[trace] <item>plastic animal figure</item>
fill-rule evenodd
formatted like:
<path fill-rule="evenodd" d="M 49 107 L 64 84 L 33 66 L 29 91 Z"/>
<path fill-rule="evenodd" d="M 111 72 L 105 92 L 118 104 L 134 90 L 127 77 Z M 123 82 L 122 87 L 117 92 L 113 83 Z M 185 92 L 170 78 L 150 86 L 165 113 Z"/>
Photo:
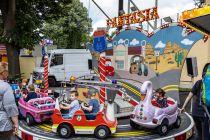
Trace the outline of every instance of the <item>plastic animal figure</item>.
<path fill-rule="evenodd" d="M 181 122 L 181 118 L 179 117 L 179 113 L 176 101 L 169 97 L 167 99 L 168 107 L 164 108 L 161 108 L 157 106 L 157 104 L 156 100 L 153 100 L 153 94 L 152 83 L 149 81 L 145 81 L 147 82 L 144 82 L 141 88 L 141 93 L 146 94 L 146 95 L 144 100 L 139 102 L 139 103 L 135 108 L 130 118 L 130 124 L 132 127 L 137 128 L 140 126 L 146 128 L 153 129 L 157 129 L 159 134 L 161 135 L 165 135 L 168 133 L 169 127 L 169 126 L 173 125 L 176 128 L 180 127 Z"/>

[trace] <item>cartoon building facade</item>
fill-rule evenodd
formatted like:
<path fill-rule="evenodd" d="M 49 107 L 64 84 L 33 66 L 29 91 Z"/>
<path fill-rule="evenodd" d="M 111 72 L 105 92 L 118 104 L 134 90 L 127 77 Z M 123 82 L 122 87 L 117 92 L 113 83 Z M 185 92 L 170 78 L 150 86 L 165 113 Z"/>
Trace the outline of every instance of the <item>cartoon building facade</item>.
<path fill-rule="evenodd" d="M 198 68 L 199 74 L 195 79 L 199 79 L 201 75 L 201 70 L 206 62 L 210 62 L 210 48 L 209 50 L 210 43 L 208 39 L 202 34 L 190 28 L 187 28 L 184 24 L 180 23 L 165 24 L 155 31 L 151 33 L 147 33 L 139 28 L 135 27 L 128 27 L 116 33 L 116 34 L 113 38 L 109 40 L 105 54 L 109 58 L 112 60 L 112 64 L 116 71 L 117 76 L 121 78 L 138 80 L 139 82 L 143 82 L 150 79 L 154 84 L 154 88 L 163 88 L 167 91 L 168 95 L 178 100 L 179 100 L 178 93 L 179 89 L 180 81 L 191 81 L 191 78 L 187 74 L 186 62 L 185 61 L 186 57 L 197 57 Z"/>

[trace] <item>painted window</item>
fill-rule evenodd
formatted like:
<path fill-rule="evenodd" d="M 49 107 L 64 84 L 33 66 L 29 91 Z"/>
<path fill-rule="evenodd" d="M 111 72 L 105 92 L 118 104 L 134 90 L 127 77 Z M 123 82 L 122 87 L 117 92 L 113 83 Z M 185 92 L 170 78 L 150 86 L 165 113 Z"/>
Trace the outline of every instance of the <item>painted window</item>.
<path fill-rule="evenodd" d="M 124 69 L 124 61 L 116 61 L 116 63 L 117 69 L 122 70 L 120 69 Z"/>

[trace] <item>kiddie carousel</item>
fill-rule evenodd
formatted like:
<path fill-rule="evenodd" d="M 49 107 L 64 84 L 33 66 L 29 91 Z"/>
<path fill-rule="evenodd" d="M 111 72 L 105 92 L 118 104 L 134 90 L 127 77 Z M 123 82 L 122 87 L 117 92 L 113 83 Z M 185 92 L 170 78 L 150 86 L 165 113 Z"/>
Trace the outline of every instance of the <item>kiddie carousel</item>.
<path fill-rule="evenodd" d="M 24 118 L 20 120 L 20 131 L 16 134 L 19 138 L 27 140 L 50 139 L 59 139 L 66 138 L 73 139 L 84 138 L 91 139 L 96 138 L 101 139 L 105 138 L 116 139 L 122 138 L 129 139 L 169 139 L 184 140 L 190 138 L 193 133 L 193 126 L 194 124 L 191 116 L 187 113 L 180 115 L 178 111 L 178 104 L 176 100 L 170 97 L 167 100 L 167 108 L 160 108 L 153 99 L 153 83 L 150 81 L 146 81 L 140 84 L 140 87 L 135 86 L 128 82 L 122 81 L 113 75 L 107 77 L 106 60 L 111 60 L 103 53 L 107 51 L 106 44 L 101 46 L 99 40 L 103 39 L 107 40 L 105 37 L 105 32 L 100 30 L 95 33 L 93 45 L 93 51 L 99 54 L 99 58 L 98 60 L 99 64 L 97 69 L 98 71 L 99 81 L 95 81 L 81 80 L 73 77 L 65 83 L 68 83 L 78 87 L 88 87 L 97 89 L 99 94 L 100 110 L 97 114 L 95 120 L 87 120 L 82 109 L 78 110 L 71 119 L 64 119 L 60 110 L 59 105 L 60 100 L 63 100 L 64 94 L 60 94 L 60 98 L 54 99 L 48 96 L 49 89 L 48 88 L 48 69 L 49 65 L 47 56 L 45 56 L 44 66 L 45 70 L 43 76 L 44 84 L 44 88 L 43 92 L 45 96 L 25 102 L 20 96 L 19 107 Z M 107 25 L 114 27 L 119 26 L 123 26 L 124 23 L 129 24 L 138 23 L 158 18 L 157 8 L 153 8 L 150 10 L 145 10 L 132 13 L 129 15 L 122 15 L 117 18 L 107 20 Z M 123 102 L 128 102 L 134 106 L 134 110 L 129 118 L 125 118 L 117 119 L 114 110 L 114 101 L 117 94 L 125 101 Z M 183 12 L 182 16 L 183 23 L 192 28 L 197 30 L 195 24 L 199 25 L 199 20 L 193 20 L 191 15 L 195 14 L 196 18 L 200 16 L 210 16 L 209 6 L 197 9 L 193 9 L 192 11 Z M 134 94 L 137 90 L 139 98 L 134 98 L 137 94 Z M 153 34 L 148 33 L 150 38 Z M 124 30 L 129 30 L 127 26 Z M 205 32 L 206 38 L 209 37 Z M 204 24 L 203 29 L 204 30 L 206 26 Z M 139 27 L 138 30 L 143 31 Z M 129 88 L 128 84 L 132 85 Z M 116 35 L 120 33 L 121 32 L 117 32 Z"/>

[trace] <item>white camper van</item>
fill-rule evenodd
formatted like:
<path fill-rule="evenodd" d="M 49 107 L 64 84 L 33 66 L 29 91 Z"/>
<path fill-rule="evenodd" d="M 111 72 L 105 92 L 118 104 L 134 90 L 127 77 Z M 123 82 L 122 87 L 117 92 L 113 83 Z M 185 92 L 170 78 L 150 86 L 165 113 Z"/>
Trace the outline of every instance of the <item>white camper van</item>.
<path fill-rule="evenodd" d="M 51 86 L 55 86 L 57 83 L 58 82 L 65 81 L 69 81 L 70 76 L 73 76 L 71 75 L 78 77 L 83 75 L 87 75 L 91 73 L 92 65 L 92 57 L 89 50 L 83 49 L 55 49 L 57 50 L 52 50 L 48 51 L 48 56 L 49 64 L 48 62 L 49 80 L 48 78 L 50 87 Z M 43 77 L 44 67 L 43 61 L 44 63 L 44 58 L 42 58 L 42 63 L 41 61 L 40 67 L 36 67 L 33 72 L 33 76 L 36 77 L 38 76 Z"/>

